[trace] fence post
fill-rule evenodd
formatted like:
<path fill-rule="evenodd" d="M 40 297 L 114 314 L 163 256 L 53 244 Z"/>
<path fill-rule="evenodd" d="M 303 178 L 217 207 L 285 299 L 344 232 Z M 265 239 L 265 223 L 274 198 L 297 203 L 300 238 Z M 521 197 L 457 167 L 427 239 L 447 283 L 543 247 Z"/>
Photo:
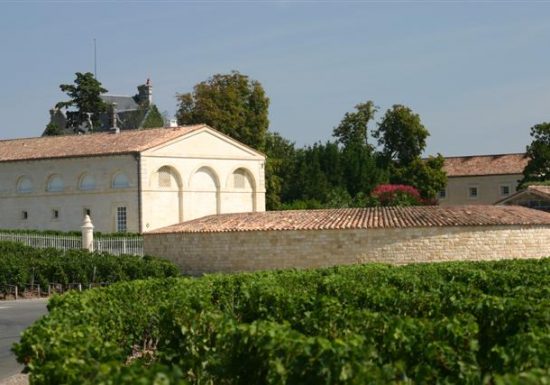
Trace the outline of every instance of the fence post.
<path fill-rule="evenodd" d="M 82 248 L 92 252 L 94 251 L 93 235 L 93 231 L 94 227 L 91 220 L 89 215 L 86 215 L 84 219 L 83 224 L 81 227 L 82 233 Z"/>

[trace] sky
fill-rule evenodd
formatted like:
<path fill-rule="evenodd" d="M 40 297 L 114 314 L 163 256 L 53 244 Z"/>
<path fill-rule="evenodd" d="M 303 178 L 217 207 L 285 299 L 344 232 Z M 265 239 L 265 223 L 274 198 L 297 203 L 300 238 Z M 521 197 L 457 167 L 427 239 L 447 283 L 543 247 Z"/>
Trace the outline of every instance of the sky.
<path fill-rule="evenodd" d="M 262 84 L 270 100 L 270 128 L 300 146 L 330 140 L 333 129 L 356 104 L 372 99 L 379 108 L 377 122 L 393 104 L 404 104 L 418 114 L 430 133 L 425 155 L 440 153 L 446 156 L 522 152 L 530 142 L 529 129 L 535 124 L 550 120 L 550 1 L 218 1 L 0 1 L 0 139 L 40 136 L 49 119 L 49 109 L 67 96 L 58 89 L 60 84 L 73 82 L 75 72 L 94 71 L 94 38 L 97 45 L 97 77 L 110 94 L 134 95 L 137 87 L 149 77 L 153 83 L 153 98 L 160 110 L 175 114 L 177 107 L 176 93 L 192 92 L 193 86 L 215 74 L 237 70 Z"/>

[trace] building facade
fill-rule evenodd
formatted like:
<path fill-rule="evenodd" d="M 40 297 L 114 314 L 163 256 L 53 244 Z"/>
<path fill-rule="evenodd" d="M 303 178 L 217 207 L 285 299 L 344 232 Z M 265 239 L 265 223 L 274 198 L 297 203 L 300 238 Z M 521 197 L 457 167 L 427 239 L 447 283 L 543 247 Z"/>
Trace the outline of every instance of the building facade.
<path fill-rule="evenodd" d="M 493 204 L 514 194 L 517 190 L 518 183 L 523 177 L 522 173 L 529 160 L 523 152 L 516 154 L 508 154 L 450 157 L 445 158 L 444 170 L 447 174 L 448 180 L 446 188 L 439 192 L 438 196 L 439 204 L 444 206 L 455 205 L 482 205 Z"/>
<path fill-rule="evenodd" d="M 497 202 L 498 205 L 517 205 L 550 212 L 550 185 L 531 185 L 526 188 L 512 195 Z"/>
<path fill-rule="evenodd" d="M 142 232 L 212 214 L 258 211 L 265 211 L 264 155 L 204 125 L 182 127 L 125 131 L 118 133 L 100 133 L 88 135 L 34 138 L 0 141 L 0 229 L 30 229 L 70 231 L 79 230 L 84 215 L 90 215 L 98 232 Z"/>

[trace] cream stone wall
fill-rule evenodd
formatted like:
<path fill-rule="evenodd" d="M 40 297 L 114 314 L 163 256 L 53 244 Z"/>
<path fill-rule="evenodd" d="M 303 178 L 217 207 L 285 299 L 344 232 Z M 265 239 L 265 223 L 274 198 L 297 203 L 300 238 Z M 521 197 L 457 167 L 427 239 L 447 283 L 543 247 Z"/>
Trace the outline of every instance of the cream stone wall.
<path fill-rule="evenodd" d="M 516 192 L 516 188 L 519 181 L 523 178 L 522 174 L 511 174 L 509 175 L 494 175 L 478 176 L 456 177 L 449 177 L 446 189 L 446 197 L 439 200 L 439 204 L 444 206 L 451 205 L 465 205 L 492 204 L 511 195 Z M 478 187 L 478 194 L 477 198 L 469 197 L 469 187 Z M 509 186 L 510 192 L 508 195 L 501 195 L 500 186 Z"/>
<path fill-rule="evenodd" d="M 253 150 L 213 131 L 207 130 L 191 134 L 161 147 L 143 152 L 141 156 L 141 167 L 143 214 L 143 230 L 147 231 L 212 214 L 258 211 L 265 211 L 265 190 L 264 171 L 265 157 Z M 159 170 L 171 169 L 171 187 L 160 186 Z M 241 187 L 235 186 L 234 174 L 236 172 L 244 174 L 244 183 Z"/>
<path fill-rule="evenodd" d="M 116 207 L 126 207 L 128 231 L 138 232 L 138 197 L 137 162 L 134 156 L 122 156 L 76 158 L 7 162 L 0 163 L 0 229 L 46 229 L 64 231 L 80 231 L 85 209 L 89 209 L 96 231 L 111 232 L 116 231 Z M 63 181 L 63 191 L 47 191 L 48 178 L 54 175 L 59 176 Z M 113 188 L 113 177 L 123 172 L 128 178 L 129 186 L 124 188 Z M 32 182 L 32 192 L 17 192 L 18 181 L 25 177 Z M 95 188 L 83 190 L 80 183 L 87 174 L 87 181 L 95 181 Z M 58 210 L 59 218 L 53 218 L 53 210 Z M 28 219 L 23 219 L 23 211 L 27 211 Z"/>
<path fill-rule="evenodd" d="M 289 268 L 313 268 L 372 262 L 399 264 L 419 262 L 431 262 L 469 260 L 487 260 L 521 258 L 538 258 L 550 256 L 550 226 L 467 226 L 463 227 L 437 227 L 390 229 L 348 230 L 270 231 L 246 232 L 202 233 L 144 234 L 145 253 L 166 258 L 176 263 L 182 272 L 195 275 L 213 272 L 231 272 Z"/>

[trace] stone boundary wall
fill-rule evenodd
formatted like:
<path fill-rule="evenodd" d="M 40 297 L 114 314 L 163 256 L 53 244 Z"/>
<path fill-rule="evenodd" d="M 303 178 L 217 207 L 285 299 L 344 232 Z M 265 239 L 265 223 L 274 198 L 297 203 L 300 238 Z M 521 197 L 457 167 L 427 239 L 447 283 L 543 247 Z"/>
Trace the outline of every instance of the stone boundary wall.
<path fill-rule="evenodd" d="M 170 233 L 144 234 L 144 253 L 166 258 L 177 264 L 183 273 L 197 275 L 204 273 L 249 271 L 290 268 L 313 268 L 372 262 L 399 264 L 448 261 L 509 259 L 516 258 L 541 258 L 550 256 L 550 225 L 518 226 L 508 225 L 504 226 L 475 226 L 363 229 L 273 231 L 190 233 Z"/>

